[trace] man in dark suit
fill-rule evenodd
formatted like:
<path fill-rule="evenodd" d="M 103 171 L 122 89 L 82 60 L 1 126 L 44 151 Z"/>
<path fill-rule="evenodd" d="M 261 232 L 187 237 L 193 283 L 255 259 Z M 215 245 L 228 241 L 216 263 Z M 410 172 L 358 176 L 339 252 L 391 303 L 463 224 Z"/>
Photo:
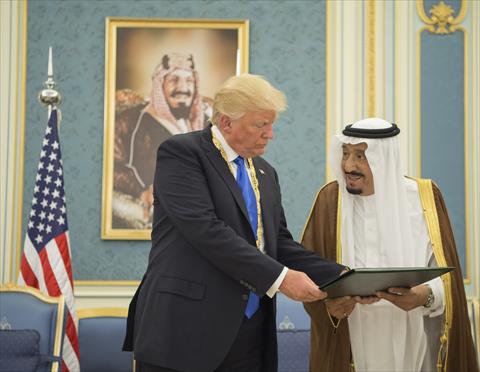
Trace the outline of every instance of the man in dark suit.
<path fill-rule="evenodd" d="M 214 97 L 212 125 L 204 130 L 171 137 L 159 147 L 154 182 L 154 218 L 151 249 L 147 271 L 130 305 L 125 350 L 133 350 L 139 372 L 170 371 L 195 372 L 268 372 L 277 370 L 277 354 L 275 312 L 275 294 L 278 290 L 294 300 L 313 301 L 327 297 L 316 285 L 338 276 L 345 267 L 321 259 L 295 242 L 287 228 L 281 201 L 280 187 L 275 169 L 261 157 L 273 135 L 273 123 L 286 106 L 285 95 L 259 76 L 245 74 L 228 79 Z"/>

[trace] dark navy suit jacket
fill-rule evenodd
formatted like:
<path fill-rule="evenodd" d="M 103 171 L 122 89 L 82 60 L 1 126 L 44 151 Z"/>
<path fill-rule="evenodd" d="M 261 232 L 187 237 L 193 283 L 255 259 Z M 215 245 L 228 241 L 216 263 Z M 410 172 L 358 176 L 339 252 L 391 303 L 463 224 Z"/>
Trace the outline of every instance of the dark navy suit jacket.
<path fill-rule="evenodd" d="M 262 297 L 280 274 L 284 266 L 306 272 L 318 285 L 339 274 L 343 267 L 325 260 L 306 250 L 293 239 L 287 227 L 281 201 L 281 194 L 276 171 L 261 156 L 253 159 L 259 184 L 266 255 L 257 249 L 242 194 L 224 159 L 212 142 L 211 128 L 205 130 L 174 136 L 167 140 L 159 147 L 154 180 L 154 218 L 151 249 L 147 271 L 130 305 L 124 350 L 133 350 L 136 359 L 148 363 L 185 372 L 211 372 L 222 362 L 232 344 L 241 325 L 250 289 Z M 268 301 L 267 341 L 265 357 L 265 371 L 276 371 L 277 351 L 274 301 Z"/>

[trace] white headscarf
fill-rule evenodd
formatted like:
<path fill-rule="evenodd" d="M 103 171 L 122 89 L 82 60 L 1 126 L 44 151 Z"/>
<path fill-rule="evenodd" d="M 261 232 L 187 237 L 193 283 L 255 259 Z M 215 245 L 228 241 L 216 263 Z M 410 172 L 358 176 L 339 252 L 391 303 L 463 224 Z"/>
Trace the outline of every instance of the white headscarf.
<path fill-rule="evenodd" d="M 346 189 L 345 176 L 341 166 L 343 144 L 351 144 L 366 143 L 368 147 L 365 153 L 373 175 L 375 208 L 379 235 L 379 246 L 381 251 L 377 253 L 385 258 L 384 262 L 386 266 L 423 266 L 424 262 L 416 259 L 414 243 L 412 237 L 412 228 L 408 210 L 408 203 L 403 170 L 400 160 L 399 147 L 397 136 L 385 138 L 364 138 L 347 136 L 342 133 L 334 137 L 330 151 L 331 166 L 340 187 L 342 205 L 341 226 L 342 262 L 347 265 L 355 266 L 355 237 L 353 231 L 353 200 L 362 196 L 350 194 Z M 393 127 L 390 123 L 382 119 L 376 118 L 368 118 L 352 124 L 351 129 L 378 130 Z"/>

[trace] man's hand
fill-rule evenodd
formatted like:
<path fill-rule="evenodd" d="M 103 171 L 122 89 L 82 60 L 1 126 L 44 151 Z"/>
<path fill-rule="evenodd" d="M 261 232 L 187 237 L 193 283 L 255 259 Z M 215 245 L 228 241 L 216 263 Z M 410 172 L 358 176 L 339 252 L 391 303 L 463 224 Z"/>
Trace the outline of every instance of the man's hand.
<path fill-rule="evenodd" d="M 327 293 L 320 290 L 316 284 L 304 273 L 302 272 L 289 269 L 279 288 L 280 291 L 288 297 L 294 300 L 299 301 L 306 302 L 310 302 L 323 299 L 327 297 Z"/>
<path fill-rule="evenodd" d="M 377 294 L 378 297 L 389 301 L 398 307 L 406 311 L 408 311 L 413 309 L 424 305 L 431 290 L 428 285 L 420 285 L 410 289 L 406 288 L 401 288 L 393 287 L 388 289 L 388 292 L 379 291 Z"/>
<path fill-rule="evenodd" d="M 338 319 L 346 318 L 353 312 L 354 308 L 357 303 L 363 304 L 365 305 L 374 303 L 379 301 L 379 298 L 374 296 L 363 297 L 357 296 L 352 297 L 350 296 L 346 296 L 333 299 L 329 299 L 325 301 L 326 306 L 329 313 L 331 315 Z"/>
<path fill-rule="evenodd" d="M 351 313 L 354 309 L 356 303 L 355 299 L 349 296 L 344 296 L 346 297 L 341 297 L 333 299 L 325 300 L 325 304 L 330 315 L 338 319 L 347 318 Z"/>

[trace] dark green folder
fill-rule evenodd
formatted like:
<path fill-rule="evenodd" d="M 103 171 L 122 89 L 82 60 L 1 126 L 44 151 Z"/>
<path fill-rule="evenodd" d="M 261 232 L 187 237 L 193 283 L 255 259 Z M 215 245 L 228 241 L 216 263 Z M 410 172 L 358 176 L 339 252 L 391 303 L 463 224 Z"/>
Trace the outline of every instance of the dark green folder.
<path fill-rule="evenodd" d="M 365 296 L 375 295 L 375 291 L 384 291 L 391 287 L 401 287 L 410 288 L 454 270 L 454 267 L 433 267 L 429 268 L 423 267 L 398 267 L 394 268 L 359 268 L 350 270 L 341 276 L 327 283 L 320 287 L 322 291 L 328 292 L 328 298 L 333 298 L 352 295 Z"/>

